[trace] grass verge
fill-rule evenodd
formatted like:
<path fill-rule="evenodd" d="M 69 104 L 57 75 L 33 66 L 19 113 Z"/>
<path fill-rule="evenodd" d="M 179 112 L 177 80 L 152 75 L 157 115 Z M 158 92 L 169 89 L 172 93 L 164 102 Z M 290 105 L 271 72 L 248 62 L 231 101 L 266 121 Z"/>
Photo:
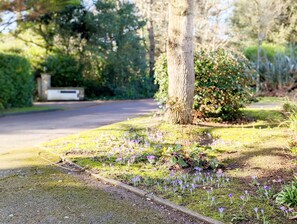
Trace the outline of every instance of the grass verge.
<path fill-rule="evenodd" d="M 61 108 L 50 106 L 33 106 L 31 107 L 15 108 L 5 109 L 0 111 L 0 115 L 6 115 L 13 114 L 24 113 L 35 112 L 39 112 L 51 110 L 58 110 L 63 108 Z"/>
<path fill-rule="evenodd" d="M 184 206 L 206 216 L 226 222 L 239 223 L 290 223 L 288 217 L 295 215 L 295 208 L 290 208 L 276 204 L 275 195 L 293 176 L 297 169 L 295 157 L 288 149 L 288 136 L 290 132 L 287 127 L 281 125 L 286 119 L 281 110 L 271 109 L 248 108 L 243 111 L 250 122 L 242 124 L 220 124 L 206 123 L 195 125 L 173 125 L 164 123 L 161 117 L 142 117 L 110 125 L 46 143 L 44 146 L 54 152 L 65 156 L 81 166 L 99 173 L 103 176 L 121 181 L 149 192 L 153 192 L 179 205 Z"/>

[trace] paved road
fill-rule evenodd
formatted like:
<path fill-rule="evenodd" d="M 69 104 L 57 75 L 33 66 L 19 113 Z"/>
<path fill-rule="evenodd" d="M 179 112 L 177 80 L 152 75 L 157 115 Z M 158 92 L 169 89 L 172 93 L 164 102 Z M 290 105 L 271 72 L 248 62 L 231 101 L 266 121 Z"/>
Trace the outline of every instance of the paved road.
<path fill-rule="evenodd" d="M 39 152 L 48 159 L 57 163 L 59 159 L 33 146 L 48 140 L 119 121 L 142 114 L 148 114 L 157 107 L 152 100 L 133 101 L 86 103 L 66 105 L 71 110 L 0 117 L 0 224 L 21 224 L 25 223 L 32 224 L 55 224 L 59 223 L 74 224 L 96 223 L 109 224 L 128 224 L 132 223 L 145 224 L 198 223 L 181 214 L 150 202 L 119 188 L 105 185 L 82 174 L 68 173 L 50 165 L 39 157 Z"/>
<path fill-rule="evenodd" d="M 151 100 L 137 100 L 135 101 L 130 101 L 108 102 L 104 103 L 100 102 L 96 103 L 74 103 L 61 105 L 66 107 L 71 110 L 38 113 L 13 116 L 0 117 L 0 153 L 10 150 L 14 148 L 33 146 L 52 139 L 85 130 L 127 119 L 127 118 L 149 113 L 157 108 L 156 104 Z"/>

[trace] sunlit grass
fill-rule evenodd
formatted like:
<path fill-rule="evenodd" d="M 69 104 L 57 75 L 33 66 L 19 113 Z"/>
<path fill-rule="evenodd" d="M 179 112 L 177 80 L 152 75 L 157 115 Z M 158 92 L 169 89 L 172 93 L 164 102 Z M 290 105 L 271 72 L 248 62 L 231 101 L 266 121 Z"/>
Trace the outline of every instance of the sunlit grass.
<path fill-rule="evenodd" d="M 272 180 L 278 178 L 287 179 L 293 173 L 296 166 L 288 149 L 288 128 L 284 125 L 279 125 L 287 119 L 279 109 L 269 109 L 250 108 L 242 110 L 248 121 L 242 124 L 188 125 L 183 126 L 167 124 L 159 117 L 142 117 L 102 127 L 96 129 L 46 143 L 45 146 L 52 151 L 66 156 L 78 164 L 99 173 L 103 176 L 116 179 L 143 189 L 149 192 L 153 192 L 176 203 L 187 207 L 205 215 L 228 222 L 233 219 L 240 219 L 243 214 L 248 221 L 253 223 L 258 222 L 253 208 L 258 207 L 265 211 L 265 216 L 273 223 L 283 223 L 287 220 L 275 205 L 273 197 L 265 199 L 259 192 L 264 185 L 273 185 Z M 223 166 L 218 167 L 224 171 L 225 178 L 217 179 L 216 174 L 208 170 L 197 175 L 202 175 L 199 181 L 195 181 L 195 173 L 192 166 L 182 170 L 171 165 L 163 154 L 165 150 L 173 145 L 182 145 L 185 149 L 185 154 L 190 154 L 192 145 L 203 144 L 210 147 L 201 149 L 200 153 L 210 158 L 217 157 Z M 160 135 L 161 140 L 151 138 L 149 146 L 144 147 L 143 139 L 149 140 L 149 135 Z M 243 202 L 240 198 L 247 189 L 251 197 L 248 202 Z M 206 191 L 210 189 L 215 200 L 214 205 L 208 197 Z M 126 139 L 133 141 L 140 139 L 136 145 L 128 143 L 124 146 L 121 146 Z M 146 159 L 148 155 L 155 155 L 157 160 L 151 163 Z M 258 176 L 259 187 L 253 184 L 251 176 Z M 226 215 L 222 216 L 218 213 L 218 207 L 224 207 Z M 175 186 L 170 182 L 183 180 L 183 184 Z M 232 193 L 235 202 L 231 204 L 228 194 Z M 131 155 L 135 155 L 137 160 L 130 162 Z M 279 189 L 281 183 L 275 183 L 273 187 Z M 206 176 L 208 171 L 212 173 L 213 179 Z M 275 174 L 284 176 L 273 176 Z"/>

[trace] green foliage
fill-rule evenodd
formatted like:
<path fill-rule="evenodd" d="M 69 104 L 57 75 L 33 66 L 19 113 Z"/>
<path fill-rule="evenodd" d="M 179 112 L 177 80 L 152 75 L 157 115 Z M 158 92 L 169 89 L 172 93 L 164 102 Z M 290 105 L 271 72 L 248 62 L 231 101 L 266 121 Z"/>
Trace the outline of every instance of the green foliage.
<path fill-rule="evenodd" d="M 95 14 L 86 9 L 83 5 L 67 7 L 55 13 L 47 13 L 37 18 L 31 23 L 26 24 L 43 38 L 47 51 L 55 54 L 54 58 L 47 59 L 45 64 L 49 64 L 49 73 L 53 73 L 53 85 L 83 85 L 86 90 L 86 94 L 88 98 L 104 97 L 127 98 L 135 98 L 150 97 L 154 91 L 153 80 L 147 75 L 146 58 L 144 46 L 142 44 L 142 40 L 138 35 L 138 31 L 146 24 L 137 15 L 133 4 L 129 3 L 119 3 L 114 0 L 107 0 L 103 1 L 97 1 L 95 5 L 98 13 Z M 65 59 L 62 61 L 58 55 L 63 54 Z M 59 75 L 60 72 L 59 65 L 62 69 L 63 76 Z M 59 76 L 58 82 L 54 80 Z M 77 62 L 75 66 L 74 57 Z M 67 69 L 67 64 L 69 64 L 69 69 Z"/>
<path fill-rule="evenodd" d="M 32 103 L 33 85 L 30 64 L 26 59 L 15 54 L 6 54 L 0 53 L 0 97 L 0 107 L 5 108 L 30 106 Z"/>
<path fill-rule="evenodd" d="M 194 146 L 190 148 L 189 147 L 185 148 L 180 145 L 176 145 L 171 147 L 165 148 L 163 148 L 160 159 L 165 162 L 169 162 L 172 166 L 182 168 L 189 167 L 193 168 L 198 167 L 202 167 L 206 169 L 210 168 L 215 170 L 216 169 L 218 165 L 218 161 L 205 155 L 205 151 L 207 150 L 211 150 L 211 148 L 210 147 L 198 146 Z"/>
<path fill-rule="evenodd" d="M 206 116 L 216 116 L 220 117 L 224 120 L 231 120 L 235 118 L 239 112 L 239 109 L 244 106 L 244 104 L 249 103 L 251 99 L 251 91 L 249 87 L 252 83 L 251 75 L 246 61 L 242 58 L 236 55 L 229 53 L 222 49 L 211 52 L 201 51 L 196 53 L 194 66 L 195 72 L 195 86 L 194 109 Z"/>
<path fill-rule="evenodd" d="M 297 75 L 297 60 L 294 52 L 294 48 L 291 48 L 289 52 L 286 52 L 286 54 L 277 53 L 276 52 L 271 61 L 267 56 L 262 62 L 261 60 L 259 72 L 261 77 L 265 82 L 268 89 L 269 90 L 278 89 L 282 89 L 285 87 L 289 87 L 289 86 L 294 84 L 295 80 L 295 76 Z"/>
<path fill-rule="evenodd" d="M 297 69 L 296 48 L 293 44 L 286 48 L 281 46 L 270 44 L 264 44 L 262 48 L 262 53 L 261 60 L 259 66 L 259 72 L 261 79 L 262 84 L 263 82 L 262 89 L 270 91 L 277 89 L 289 90 L 294 84 L 296 80 L 297 74 Z M 257 46 L 252 46 L 245 49 L 244 52 L 245 56 L 256 65 L 257 63 Z"/>
<path fill-rule="evenodd" d="M 283 46 L 279 46 L 277 45 L 264 43 L 261 48 L 261 54 L 262 54 L 267 57 L 270 61 L 272 61 L 276 53 L 280 53 L 282 56 L 285 52 L 285 48 Z M 253 46 L 246 47 L 243 51 L 245 57 L 251 61 L 256 61 L 257 59 L 257 55 L 258 47 L 257 45 L 253 45 Z"/>
<path fill-rule="evenodd" d="M 281 192 L 276 195 L 276 199 L 277 203 L 289 206 L 289 207 L 296 206 L 297 206 L 297 179 L 295 176 L 295 179 L 288 185 L 284 186 Z"/>
<path fill-rule="evenodd" d="M 225 120 L 230 120 L 235 118 L 238 114 L 240 109 L 245 103 L 249 103 L 251 99 L 251 91 L 249 87 L 252 83 L 250 72 L 245 60 L 240 57 L 220 49 L 219 50 L 208 52 L 204 50 L 195 53 L 194 58 L 195 85 L 194 108 L 198 113 L 195 113 L 202 117 L 219 117 Z M 159 89 L 155 96 L 156 100 L 161 104 L 165 104 L 168 96 L 168 79 L 166 58 L 163 54 L 156 62 L 155 75 L 155 82 L 159 85 Z"/>
<path fill-rule="evenodd" d="M 52 76 L 51 81 L 51 85 L 54 87 L 78 87 L 83 85 L 82 68 L 82 67 L 75 58 L 67 55 L 63 55 L 58 54 L 54 55 L 51 55 L 46 58 L 42 65 L 44 68 L 45 72 L 46 72 Z"/>
<path fill-rule="evenodd" d="M 283 108 L 287 114 L 288 119 L 287 122 L 289 124 L 289 128 L 293 131 L 297 131 L 297 107 L 296 103 L 290 103 L 288 102 L 283 105 Z"/>
<path fill-rule="evenodd" d="M 166 54 L 162 54 L 158 59 L 155 64 L 155 72 L 154 76 L 155 80 L 155 84 L 158 85 L 158 90 L 154 96 L 157 101 L 160 105 L 165 105 L 165 104 L 168 99 L 168 80 L 167 67 Z"/>

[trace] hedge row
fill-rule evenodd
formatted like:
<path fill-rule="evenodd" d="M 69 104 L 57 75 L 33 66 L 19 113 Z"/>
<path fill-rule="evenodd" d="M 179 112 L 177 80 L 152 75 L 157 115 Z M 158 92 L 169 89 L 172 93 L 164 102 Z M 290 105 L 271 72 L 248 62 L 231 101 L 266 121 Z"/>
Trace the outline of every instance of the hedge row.
<path fill-rule="evenodd" d="M 13 54 L 8 54 L 0 53 L 0 109 L 6 108 L 19 107 L 23 107 L 32 105 L 33 86 L 33 78 L 31 72 L 30 63 L 24 58 L 20 56 Z"/>

